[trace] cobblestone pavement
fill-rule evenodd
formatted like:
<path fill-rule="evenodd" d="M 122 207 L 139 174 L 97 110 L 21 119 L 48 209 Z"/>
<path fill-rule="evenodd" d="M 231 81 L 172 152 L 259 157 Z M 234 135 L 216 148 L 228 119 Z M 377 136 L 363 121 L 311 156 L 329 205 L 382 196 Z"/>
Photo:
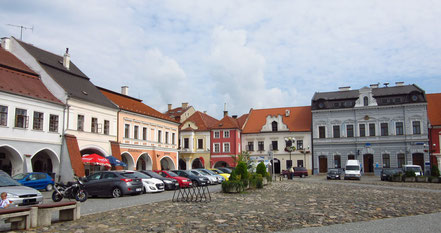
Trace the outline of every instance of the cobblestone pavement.
<path fill-rule="evenodd" d="M 290 180 L 272 183 L 261 190 L 252 190 L 242 194 L 212 193 L 212 201 L 208 203 L 174 203 L 170 201 L 166 201 L 91 215 L 83 216 L 77 221 L 55 223 L 49 227 L 41 227 L 27 232 L 74 232 L 78 233 L 87 232 L 268 232 L 329 225 L 396 217 L 441 212 L 441 193 L 425 192 L 414 190 L 400 190 L 392 189 L 343 185 L 338 182 L 310 182 L 321 177 Z"/>

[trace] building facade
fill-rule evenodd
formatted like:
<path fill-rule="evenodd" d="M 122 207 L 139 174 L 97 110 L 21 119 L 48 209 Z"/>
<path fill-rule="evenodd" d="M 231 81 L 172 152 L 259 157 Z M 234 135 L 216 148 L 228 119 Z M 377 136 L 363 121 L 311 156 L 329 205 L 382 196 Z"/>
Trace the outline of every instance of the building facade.
<path fill-rule="evenodd" d="M 382 168 L 388 168 L 401 167 L 406 164 L 414 164 L 419 165 L 427 172 L 429 157 L 427 152 L 428 140 L 427 102 L 424 91 L 415 85 L 405 85 L 398 81 L 395 86 L 387 86 L 381 87 L 377 84 L 357 90 L 352 90 L 348 87 L 341 88 L 337 91 L 333 92 L 315 93 L 312 99 L 313 164 L 314 174 L 327 172 L 329 168 L 343 168 L 349 158 L 359 160 L 363 173 L 374 173 L 379 174 Z"/>
<path fill-rule="evenodd" d="M 441 155 L 440 151 L 441 147 L 440 143 L 441 141 L 441 93 L 437 93 L 433 94 L 426 94 L 428 105 L 428 116 L 430 124 L 429 129 L 429 147 L 430 159 L 431 165 L 437 165 L 439 170 L 441 163 Z"/>

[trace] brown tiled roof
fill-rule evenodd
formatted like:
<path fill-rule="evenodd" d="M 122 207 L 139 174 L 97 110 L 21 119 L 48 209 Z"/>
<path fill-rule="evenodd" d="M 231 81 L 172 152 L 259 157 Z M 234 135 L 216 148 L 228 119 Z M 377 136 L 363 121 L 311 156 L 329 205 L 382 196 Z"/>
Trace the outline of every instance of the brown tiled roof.
<path fill-rule="evenodd" d="M 248 118 L 249 114 L 245 114 L 243 115 L 237 119 L 238 122 L 241 129 L 243 129 L 243 127 L 246 122 Z"/>
<path fill-rule="evenodd" d="M 214 129 L 241 129 L 238 119 L 232 118 L 234 117 L 226 116 L 220 120 L 213 128 Z"/>
<path fill-rule="evenodd" d="M 206 114 L 199 111 L 197 111 L 193 114 L 182 123 L 180 127 L 181 131 L 208 131 L 213 127 L 219 122 L 218 120 Z M 189 121 L 194 122 L 198 129 L 195 130 L 189 127 L 186 127 Z"/>
<path fill-rule="evenodd" d="M 428 117 L 431 125 L 441 126 L 441 93 L 435 93 L 433 94 L 426 94 L 427 101 L 428 105 Z"/>
<path fill-rule="evenodd" d="M 152 117 L 159 118 L 165 120 L 170 121 L 174 123 L 179 123 L 174 120 L 166 115 L 161 113 L 158 111 L 145 104 L 141 100 L 115 92 L 99 87 L 98 88 L 102 93 L 105 96 L 109 99 L 120 108 L 124 110 Z"/>
<path fill-rule="evenodd" d="M 193 106 L 187 106 L 189 107 L 185 108 L 180 107 L 169 110 L 168 111 L 163 114 L 165 114 L 171 117 L 178 117 L 180 116 L 186 111 Z"/>
<path fill-rule="evenodd" d="M 289 107 L 283 108 L 261 109 L 252 109 L 249 114 L 246 124 L 243 129 L 242 133 L 260 133 L 263 125 L 265 125 L 267 116 L 269 115 L 273 116 L 282 115 L 283 117 L 283 123 L 288 126 L 289 131 L 294 132 L 300 132 L 311 131 L 311 106 L 303 106 L 301 107 Z M 286 110 L 290 110 L 290 115 L 287 117 L 285 116 Z"/>
<path fill-rule="evenodd" d="M 12 54 L 6 51 L 2 48 L 0 48 L 0 90 L 2 91 L 37 99 L 59 104 L 62 104 L 62 102 L 52 95 L 40 79 L 38 75 L 25 65 L 17 58 Z"/>

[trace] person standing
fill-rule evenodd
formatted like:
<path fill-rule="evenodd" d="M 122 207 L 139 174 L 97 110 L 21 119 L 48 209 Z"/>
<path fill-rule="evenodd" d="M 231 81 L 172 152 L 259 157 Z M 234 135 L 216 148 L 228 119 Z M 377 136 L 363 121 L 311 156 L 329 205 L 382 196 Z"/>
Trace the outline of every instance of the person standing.
<path fill-rule="evenodd" d="M 294 174 L 294 170 L 293 167 L 290 167 L 289 171 L 290 177 L 290 179 L 293 179 Z"/>
<path fill-rule="evenodd" d="M 0 208 L 5 208 L 9 207 L 9 205 L 13 202 L 11 201 L 7 198 L 7 193 L 5 192 L 3 192 L 1 193 Z"/>

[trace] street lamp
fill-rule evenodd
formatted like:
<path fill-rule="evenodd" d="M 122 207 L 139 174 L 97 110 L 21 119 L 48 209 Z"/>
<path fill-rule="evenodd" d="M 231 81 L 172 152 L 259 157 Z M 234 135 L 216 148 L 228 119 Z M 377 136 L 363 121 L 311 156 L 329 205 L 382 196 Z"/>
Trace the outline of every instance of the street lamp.
<path fill-rule="evenodd" d="M 285 138 L 286 145 L 285 150 L 285 151 L 289 152 L 289 159 L 291 162 L 291 167 L 293 166 L 292 162 L 292 158 L 291 155 L 292 151 L 296 150 L 296 147 L 292 145 L 294 140 L 295 140 L 295 138 L 289 137 Z"/>

